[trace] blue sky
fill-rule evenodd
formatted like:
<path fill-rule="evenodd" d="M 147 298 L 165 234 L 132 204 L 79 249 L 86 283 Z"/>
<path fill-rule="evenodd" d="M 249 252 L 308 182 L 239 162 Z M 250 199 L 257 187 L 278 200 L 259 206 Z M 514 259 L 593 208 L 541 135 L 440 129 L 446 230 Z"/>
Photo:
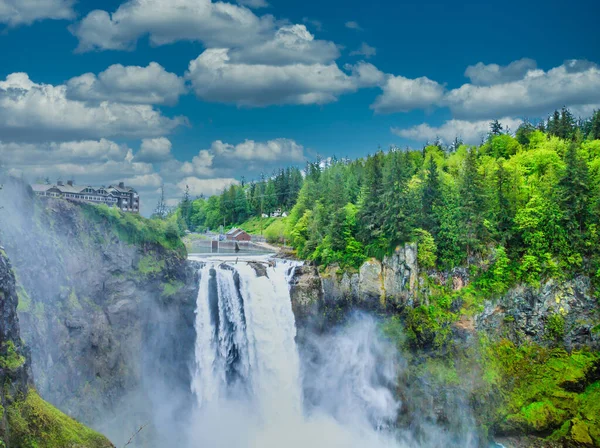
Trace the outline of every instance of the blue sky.
<path fill-rule="evenodd" d="M 143 212 L 150 213 L 161 183 L 174 203 L 188 184 L 194 193 L 212 194 L 244 175 L 249 180 L 280 166 L 302 163 L 318 154 L 357 157 L 390 145 L 417 147 L 438 136 L 447 141 L 457 136 L 472 144 L 480 140 L 490 119 L 497 118 L 514 129 L 525 118 L 536 119 L 565 104 L 583 116 L 600 106 L 600 40 L 595 23 L 600 7 L 593 1 L 468 2 L 323 0 L 319 1 L 249 0 L 227 3 L 204 0 L 109 0 L 105 1 L 37 0 L 0 0 L 0 157 L 9 169 L 33 181 L 36 177 L 73 178 L 79 183 L 112 183 L 122 178 L 143 192 Z"/>

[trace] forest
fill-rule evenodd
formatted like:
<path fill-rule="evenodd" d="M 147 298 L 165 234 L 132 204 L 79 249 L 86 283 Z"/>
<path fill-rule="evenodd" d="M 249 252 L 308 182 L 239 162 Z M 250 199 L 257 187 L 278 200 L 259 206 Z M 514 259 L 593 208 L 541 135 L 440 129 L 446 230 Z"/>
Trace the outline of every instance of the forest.
<path fill-rule="evenodd" d="M 496 288 L 516 280 L 533 283 L 549 277 L 556 278 L 578 272 L 600 279 L 600 114 L 597 110 L 588 120 L 577 119 L 564 107 L 537 124 L 524 122 L 514 133 L 497 121 L 491 122 L 488 136 L 477 146 L 464 145 L 458 138 L 448 146 L 438 140 L 418 150 L 391 148 L 387 151 L 379 150 L 359 160 L 331 159 L 308 162 L 302 171 L 295 167 L 280 170 L 258 181 L 233 185 L 218 196 L 192 199 L 187 191 L 176 210 L 167 218 L 177 223 L 179 230 L 201 231 L 243 224 L 248 219 L 271 215 L 276 209 L 287 213 L 286 218 L 276 220 L 264 231 L 271 240 L 284 240 L 293 246 L 299 257 L 324 265 L 336 263 L 345 268 L 357 268 L 369 257 L 381 258 L 394 252 L 398 246 L 410 242 L 418 242 L 420 263 L 426 269 L 449 269 L 487 259 L 494 265 Z"/>

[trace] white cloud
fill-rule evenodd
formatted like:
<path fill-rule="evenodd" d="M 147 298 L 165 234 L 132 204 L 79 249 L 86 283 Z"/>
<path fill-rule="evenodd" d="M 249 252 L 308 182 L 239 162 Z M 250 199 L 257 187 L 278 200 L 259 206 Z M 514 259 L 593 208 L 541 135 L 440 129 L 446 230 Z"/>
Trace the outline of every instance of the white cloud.
<path fill-rule="evenodd" d="M 179 167 L 180 173 L 186 176 L 196 176 L 207 177 L 215 175 L 215 170 L 213 166 L 213 161 L 216 155 L 208 150 L 200 150 L 198 155 L 194 156 L 191 162 L 185 162 Z"/>
<path fill-rule="evenodd" d="M 446 122 L 441 126 L 437 127 L 433 127 L 426 123 L 406 129 L 392 128 L 392 132 L 397 135 L 408 139 L 421 142 L 432 141 L 439 137 L 443 141 L 447 143 L 452 142 L 457 136 L 468 144 L 477 144 L 486 136 L 489 131 L 490 122 L 488 120 L 470 121 L 452 119 Z M 515 131 L 522 122 L 522 120 L 508 117 L 498 120 L 505 126 Z"/>
<path fill-rule="evenodd" d="M 362 88 L 380 86 L 385 83 L 388 76 L 378 69 L 372 64 L 361 61 L 354 65 L 347 64 L 344 68 L 352 73 L 353 80 L 357 86 Z"/>
<path fill-rule="evenodd" d="M 37 84 L 31 81 L 26 73 L 14 73 L 7 76 L 6 81 L 0 81 L 0 132 L 5 140 L 16 141 L 63 141 L 79 139 L 91 139 L 107 137 L 151 137 L 165 135 L 186 121 L 183 117 L 169 118 L 164 116 L 152 107 L 147 105 L 129 105 L 104 101 L 96 105 L 90 105 L 83 102 L 67 99 L 67 87 L 63 85 Z"/>
<path fill-rule="evenodd" d="M 71 27 L 71 31 L 79 40 L 78 51 L 103 50 L 130 50 L 134 48 L 138 39 L 145 35 L 149 35 L 150 42 L 154 45 L 163 45 L 182 40 L 199 41 L 210 47 L 226 47 L 246 45 L 266 40 L 275 27 L 274 17 L 267 15 L 259 18 L 247 8 L 229 3 L 206 0 L 129 0 L 119 6 L 117 10 L 111 14 L 102 10 L 95 10 L 91 12 L 78 23 Z"/>
<path fill-rule="evenodd" d="M 173 105 L 177 103 L 179 96 L 185 93 L 185 81 L 173 73 L 167 72 L 162 66 L 155 62 L 151 62 L 147 67 L 131 66 L 125 66 L 118 64 L 113 65 L 96 76 L 95 74 L 89 73 L 73 78 L 67 82 L 67 97 L 74 100 L 87 101 L 113 101 L 122 103 L 145 104 L 162 104 Z"/>
<path fill-rule="evenodd" d="M 305 161 L 304 147 L 293 140 L 281 138 L 262 142 L 247 140 L 236 145 L 225 143 L 219 140 L 212 143 L 210 149 L 202 149 L 190 162 L 178 163 L 171 163 L 165 166 L 165 174 L 172 176 L 175 173 L 180 173 L 186 176 L 209 177 L 230 175 L 242 167 L 247 174 L 262 170 L 271 165 L 286 163 L 296 163 Z"/>
<path fill-rule="evenodd" d="M 25 166 L 31 164 L 44 164 L 81 163 L 102 162 L 112 160 L 124 160 L 130 149 L 125 145 L 121 145 L 109 140 L 102 139 L 97 141 L 90 140 L 55 143 L 55 142 L 39 144 L 7 142 L 0 142 L 0 159 L 4 163 L 13 166 Z"/>
<path fill-rule="evenodd" d="M 349 21 L 345 23 L 345 27 L 351 29 L 359 31 L 362 30 L 362 29 L 359 24 L 355 21 Z"/>
<path fill-rule="evenodd" d="M 269 7 L 269 3 L 265 0 L 237 0 L 237 1 L 240 5 L 255 9 L 264 8 Z"/>
<path fill-rule="evenodd" d="M 140 149 L 135 155 L 136 161 L 154 163 L 168 160 L 172 156 L 171 153 L 172 144 L 168 139 L 164 137 L 152 139 L 143 139 L 141 145 Z"/>
<path fill-rule="evenodd" d="M 6 24 L 11 27 L 22 25 L 29 25 L 36 21 L 47 19 L 52 19 L 56 20 L 65 19 L 73 19 L 75 14 L 72 8 L 76 0 L 0 0 L 0 23 Z"/>
<path fill-rule="evenodd" d="M 331 62 L 339 57 L 339 51 L 336 45 L 332 42 L 320 40 L 315 40 L 313 35 L 308 31 L 305 25 L 296 24 L 283 26 L 277 30 L 272 38 L 263 42 L 240 49 L 230 50 L 229 54 L 233 62 L 239 62 L 253 64 L 279 65 L 292 64 L 310 64 Z"/>
<path fill-rule="evenodd" d="M 537 68 L 536 61 L 528 58 L 524 58 L 512 62 L 506 66 L 501 66 L 497 64 L 484 64 L 480 61 L 477 65 L 467 67 L 465 74 L 471 81 L 475 85 L 491 85 L 504 83 L 523 79 L 528 72 Z"/>
<path fill-rule="evenodd" d="M 246 140 L 238 145 L 233 145 L 217 141 L 212 144 L 211 151 L 216 155 L 226 160 L 236 160 L 266 162 L 302 162 L 304 159 L 304 147 L 298 144 L 293 140 L 281 138 L 264 142 L 257 142 L 253 140 Z"/>
<path fill-rule="evenodd" d="M 194 177 L 186 177 L 177 184 L 177 186 L 183 193 L 188 185 L 192 196 L 198 196 L 202 194 L 206 196 L 210 196 L 221 193 L 226 188 L 230 186 L 239 184 L 239 181 L 233 178 L 223 178 L 201 179 Z"/>
<path fill-rule="evenodd" d="M 294 64 L 282 66 L 236 63 L 231 61 L 228 49 L 207 49 L 198 58 L 190 62 L 186 76 L 191 82 L 197 97 L 210 101 L 232 103 L 242 106 L 265 106 L 275 104 L 322 104 L 335 101 L 340 94 L 356 90 L 356 81 L 339 69 L 335 63 L 327 64 Z"/>
<path fill-rule="evenodd" d="M 600 70 L 597 65 L 585 61 L 571 60 L 546 72 L 542 70 L 529 70 L 521 80 L 486 86 L 477 86 L 470 83 L 448 92 L 443 104 L 448 106 L 456 118 L 473 119 L 491 119 L 501 116 L 513 115 L 524 116 L 538 116 L 543 115 L 563 106 L 579 108 L 600 103 Z"/>
<path fill-rule="evenodd" d="M 376 55 L 376 48 L 373 47 L 364 42 L 363 42 L 360 47 L 356 50 L 351 52 L 350 55 L 353 56 L 357 55 L 359 56 L 363 56 L 367 59 Z"/>
<path fill-rule="evenodd" d="M 125 184 L 130 185 L 138 189 L 143 188 L 156 188 L 161 186 L 163 182 L 161 176 L 157 173 L 151 173 L 149 174 L 138 175 L 130 178 L 125 179 Z"/>
<path fill-rule="evenodd" d="M 371 105 L 371 109 L 378 113 L 384 113 L 407 112 L 414 109 L 425 109 L 437 104 L 441 101 L 444 96 L 444 87 L 438 83 L 426 77 L 422 77 L 414 79 L 410 79 L 400 76 L 389 76 L 386 82 L 382 87 L 383 93 L 376 98 L 375 102 Z"/>

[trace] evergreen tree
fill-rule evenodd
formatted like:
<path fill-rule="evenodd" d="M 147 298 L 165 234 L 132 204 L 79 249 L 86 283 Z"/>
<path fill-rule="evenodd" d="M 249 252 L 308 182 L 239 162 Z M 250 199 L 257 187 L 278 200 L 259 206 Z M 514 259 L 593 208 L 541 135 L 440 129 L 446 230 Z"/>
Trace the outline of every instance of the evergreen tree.
<path fill-rule="evenodd" d="M 476 150 L 473 148 L 467 152 L 460 181 L 461 221 L 464 231 L 464 243 L 467 255 L 470 256 L 474 250 L 478 248 L 480 242 L 485 232 L 483 212 L 486 206 L 481 176 L 479 172 L 479 165 Z"/>
<path fill-rule="evenodd" d="M 596 139 L 600 139 L 600 110 L 596 110 L 593 114 L 590 123 L 589 139 L 592 140 Z"/>
<path fill-rule="evenodd" d="M 577 144 L 571 143 L 565 155 L 566 168 L 563 176 L 558 185 L 558 193 L 560 206 L 563 211 L 563 225 L 567 232 L 572 235 L 580 248 L 587 224 L 588 218 L 590 194 L 588 166 L 585 160 L 578 153 Z"/>
<path fill-rule="evenodd" d="M 491 136 L 500 135 L 504 133 L 504 129 L 501 123 L 497 120 L 493 120 L 490 124 L 490 134 Z"/>
<path fill-rule="evenodd" d="M 383 153 L 380 151 L 374 155 L 367 158 L 365 165 L 365 176 L 364 183 L 361 194 L 359 212 L 359 221 L 362 225 L 359 233 L 360 239 L 366 246 L 371 246 L 374 252 L 378 252 L 381 247 L 377 247 L 376 241 L 383 236 L 382 227 L 383 221 L 382 217 L 383 203 L 381 200 L 383 193 L 382 171 Z"/>
<path fill-rule="evenodd" d="M 426 170 L 427 175 L 422 193 L 421 202 L 422 206 L 421 219 L 421 228 L 429 232 L 435 239 L 439 231 L 439 221 L 436 209 L 440 206 L 442 201 L 439 177 L 436 160 L 431 156 L 427 172 Z"/>

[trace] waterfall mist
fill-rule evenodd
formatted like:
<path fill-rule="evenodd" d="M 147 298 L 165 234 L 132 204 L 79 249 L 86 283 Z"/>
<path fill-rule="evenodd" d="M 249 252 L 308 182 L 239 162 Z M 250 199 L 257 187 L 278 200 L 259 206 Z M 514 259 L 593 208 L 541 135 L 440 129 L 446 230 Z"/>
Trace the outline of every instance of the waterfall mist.
<path fill-rule="evenodd" d="M 414 438 L 412 428 L 397 428 L 398 414 L 402 404 L 396 398 L 397 379 L 404 363 L 395 346 L 385 338 L 375 318 L 366 314 L 356 313 L 343 325 L 323 334 L 308 332 L 304 334 L 300 345 L 295 344 L 296 329 L 288 288 L 288 279 L 295 262 L 278 261 L 276 266 L 267 266 L 265 259 L 249 263 L 245 261 L 237 263 L 206 262 L 200 272 L 200 284 L 196 315 L 196 358 L 193 374 L 192 390 L 196 397 L 196 405 L 190 421 L 188 447 L 215 446 L 226 448 L 284 447 L 299 448 L 399 448 L 423 446 L 475 446 L 466 439 L 454 440 L 434 425 L 427 426 L 428 437 Z"/>

